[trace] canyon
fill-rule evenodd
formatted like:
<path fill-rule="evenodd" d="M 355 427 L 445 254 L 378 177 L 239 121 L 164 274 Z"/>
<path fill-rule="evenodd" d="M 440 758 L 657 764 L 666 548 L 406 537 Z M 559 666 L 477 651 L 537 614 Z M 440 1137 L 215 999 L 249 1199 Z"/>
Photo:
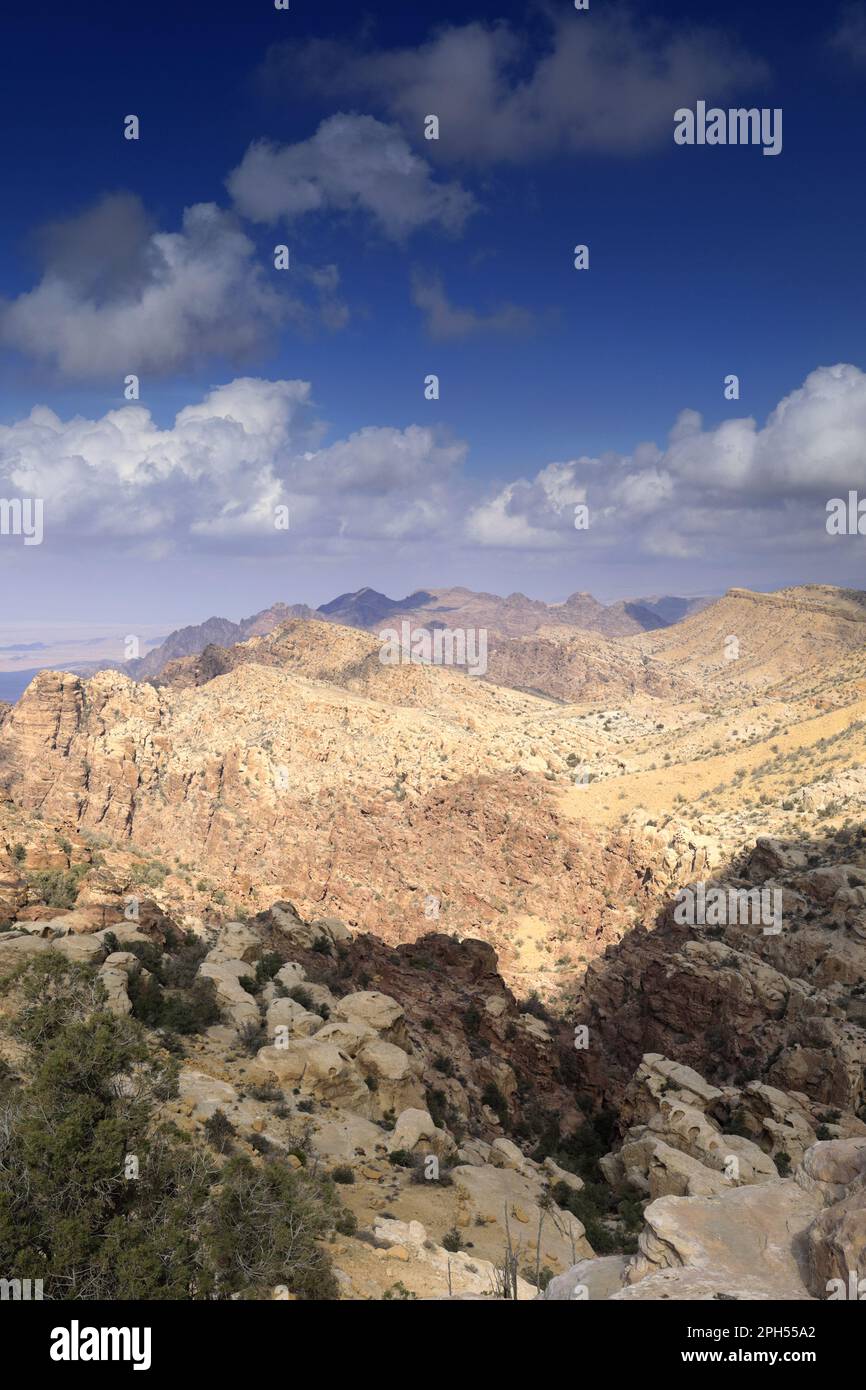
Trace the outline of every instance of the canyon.
<path fill-rule="evenodd" d="M 256 1134 L 284 1156 L 295 1151 L 337 1173 L 353 1221 L 328 1244 L 343 1297 L 822 1299 L 863 1270 L 866 1210 L 866 593 L 814 584 L 767 594 L 735 589 L 672 620 L 624 605 L 594 630 L 567 619 L 587 612 L 584 594 L 557 607 L 454 590 L 418 590 L 386 614 L 372 590 L 335 600 L 330 614 L 275 609 L 253 632 L 209 628 L 138 671 L 40 672 L 16 704 L 0 709 L 0 969 L 54 955 L 92 970 L 116 1016 L 144 1019 L 142 993 L 173 977 L 182 938 L 198 944 L 197 980 L 213 992 L 219 1017 L 176 1042 L 156 1028 L 156 1042 L 179 1047 L 179 1088 L 163 1112 L 194 1139 L 219 1110 L 254 1157 Z M 383 664 L 377 624 L 479 625 L 489 627 L 489 665 L 483 679 L 437 663 Z M 692 924 L 675 910 L 683 889 L 724 904 L 751 894 L 779 905 L 779 932 L 737 911 Z M 0 1054 L 13 1069 L 21 1056 L 3 1039 Z"/>

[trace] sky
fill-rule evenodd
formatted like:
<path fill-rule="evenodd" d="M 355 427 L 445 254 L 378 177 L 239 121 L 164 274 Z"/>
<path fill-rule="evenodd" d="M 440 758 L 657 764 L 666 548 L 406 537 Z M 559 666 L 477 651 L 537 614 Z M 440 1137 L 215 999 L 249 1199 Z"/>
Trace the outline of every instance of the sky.
<path fill-rule="evenodd" d="M 0 241 L 0 645 L 110 631 L 158 633 L 217 614 L 237 619 L 277 601 L 318 603 L 366 584 L 397 595 L 449 584 L 556 600 L 585 589 L 603 599 L 814 582 L 863 585 L 865 535 L 828 535 L 827 502 L 866 492 L 866 361 L 864 295 L 866 4 L 790 3 L 591 3 L 386 5 L 242 4 L 49 4 L 3 17 L 7 67 L 0 93 L 3 206 Z M 781 111 L 782 150 L 767 155 L 760 144 L 677 144 L 675 113 L 698 106 Z M 42 506 L 41 542 L 28 544 L 7 507 L 14 499 Z M 588 246 L 588 269 L 575 269 L 575 246 Z"/>

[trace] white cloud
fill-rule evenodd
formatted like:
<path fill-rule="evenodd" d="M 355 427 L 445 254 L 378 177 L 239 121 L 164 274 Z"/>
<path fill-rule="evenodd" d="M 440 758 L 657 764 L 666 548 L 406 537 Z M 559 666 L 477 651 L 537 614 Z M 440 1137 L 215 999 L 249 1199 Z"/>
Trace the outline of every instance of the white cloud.
<path fill-rule="evenodd" d="M 535 23 L 520 34 L 504 23 L 445 26 L 416 48 L 367 49 L 362 42 L 314 40 L 304 44 L 279 45 L 270 53 L 264 76 L 272 87 L 296 94 L 299 87 L 336 99 L 363 99 L 386 109 L 403 124 L 411 139 L 420 138 L 426 114 L 440 117 L 440 139 L 430 143 L 431 157 L 479 163 L 525 161 L 560 152 L 633 152 L 672 138 L 673 110 L 702 97 L 714 102 L 742 87 L 765 79 L 765 67 L 717 31 L 690 23 L 681 33 L 654 20 L 639 20 L 626 12 L 581 14 L 569 7 L 546 28 Z"/>
<path fill-rule="evenodd" d="M 0 426 L 0 494 L 45 499 L 45 548 L 99 545 L 100 552 L 148 558 L 180 549 L 266 556 L 278 554 L 369 557 L 403 546 L 442 555 L 468 549 L 534 555 L 559 564 L 561 555 L 632 562 L 641 556 L 678 562 L 722 558 L 733 566 L 773 551 L 782 558 L 835 544 L 825 531 L 826 501 L 854 489 L 866 494 L 866 374 L 850 364 L 819 368 L 775 407 L 762 427 L 750 418 L 732 418 L 707 427 L 694 410 L 680 412 L 664 447 L 641 442 L 631 454 L 608 453 L 549 463 L 530 476 L 500 479 L 485 498 L 464 474 L 468 446 L 432 426 L 367 426 L 328 442 L 307 382 L 240 378 L 211 390 L 204 399 L 181 410 L 168 428 L 160 428 L 146 408 L 132 404 L 95 419 L 63 419 L 42 405 L 13 425 Z M 274 531 L 274 507 L 289 506 L 290 533 Z M 589 530 L 575 530 L 573 509 L 582 502 L 589 508 Z"/>
<path fill-rule="evenodd" d="M 138 200 L 125 196 L 108 198 L 84 214 L 48 229 L 42 240 L 46 253 L 46 269 L 37 287 L 0 307 L 0 342 L 75 379 L 169 372 L 216 355 L 242 361 L 265 346 L 273 329 L 288 318 L 302 316 L 302 306 L 279 293 L 258 262 L 255 248 L 232 215 L 211 204 L 197 204 L 185 210 L 180 232 L 150 231 Z M 114 249 L 105 275 L 103 253 L 108 245 Z"/>
<path fill-rule="evenodd" d="M 339 540 L 428 535 L 444 524 L 451 506 L 448 485 L 465 456 L 465 446 L 428 427 L 368 427 L 322 448 L 323 426 L 314 413 L 309 383 L 240 378 L 209 392 L 201 402 L 181 409 L 170 429 L 160 429 L 147 409 L 132 404 L 93 420 L 78 417 L 65 421 L 47 407 L 37 406 L 26 419 L 0 428 L 0 490 L 45 500 L 46 544 L 88 544 L 97 536 L 106 547 L 148 556 L 182 546 L 212 549 L 224 545 L 253 555 L 287 543 L 286 533 L 274 531 L 274 507 L 289 506 L 291 546 L 316 538 L 323 546 Z"/>
<path fill-rule="evenodd" d="M 510 480 L 468 514 L 466 530 L 470 540 L 488 547 L 568 550 L 574 546 L 574 502 L 585 500 L 590 511 L 590 530 L 581 533 L 581 544 L 590 550 L 617 549 L 649 555 L 688 558 L 724 543 L 734 553 L 759 545 L 768 548 L 790 546 L 792 537 L 823 544 L 826 500 L 854 489 L 866 490 L 866 375 L 856 366 L 842 364 L 818 369 L 775 407 L 762 428 L 752 418 L 734 418 L 706 430 L 697 411 L 683 410 L 670 433 L 666 449 L 643 443 L 630 456 L 614 454 L 546 466 L 531 479 Z"/>
<path fill-rule="evenodd" d="M 292 222 L 308 214 L 322 211 L 363 212 L 372 217 L 384 235 L 398 241 L 422 226 L 437 224 L 450 232 L 458 232 L 474 208 L 473 196 L 458 184 L 436 182 L 426 161 L 414 153 L 400 131 L 370 116 L 339 113 L 324 121 L 310 139 L 291 145 L 276 145 L 263 140 L 253 143 L 226 182 L 238 212 L 253 221 L 267 223 Z"/>

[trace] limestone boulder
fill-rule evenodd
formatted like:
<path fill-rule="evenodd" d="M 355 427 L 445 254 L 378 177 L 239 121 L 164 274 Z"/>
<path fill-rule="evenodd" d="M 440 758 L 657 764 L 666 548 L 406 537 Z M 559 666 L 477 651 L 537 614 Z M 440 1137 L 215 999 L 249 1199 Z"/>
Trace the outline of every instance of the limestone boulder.
<path fill-rule="evenodd" d="M 832 1205 L 847 1197 L 851 1188 L 855 1186 L 860 1187 L 866 1180 L 866 1137 L 818 1142 L 808 1149 L 794 1174 L 794 1179 L 803 1190 L 816 1194 L 825 1205 Z"/>
<path fill-rule="evenodd" d="M 240 961 L 253 965 L 263 955 L 263 945 L 260 937 L 247 923 L 235 922 L 228 922 L 221 928 L 215 945 L 208 954 L 208 960 L 213 962 L 226 961 Z M 248 970 L 247 974 L 252 974 L 254 970 Z"/>
<path fill-rule="evenodd" d="M 663 1197 L 651 1203 L 644 1212 L 645 1226 L 639 1238 L 639 1249 L 626 1274 L 627 1283 L 636 1283 L 661 1270 L 687 1268 L 716 1281 L 721 1276 L 726 1287 L 760 1287 L 764 1297 L 809 1298 L 797 1256 L 808 1229 L 818 1213 L 821 1199 L 792 1182 L 742 1186 L 712 1197 Z"/>
<path fill-rule="evenodd" d="M 851 1298 L 855 1289 L 860 1302 L 860 1280 L 866 1295 L 866 1184 L 861 1180 L 856 1189 L 841 1201 L 822 1212 L 810 1226 L 807 1235 L 808 1265 L 808 1284 L 816 1298 L 840 1297 L 838 1281 L 841 1281 L 842 1297 Z"/>
<path fill-rule="evenodd" d="M 354 1061 L 333 1044 L 315 1036 L 290 1041 L 287 1046 L 265 1046 L 256 1053 L 249 1070 L 254 1079 L 275 1079 L 278 1085 L 307 1097 L 362 1114 L 370 1108 L 370 1093 Z"/>
<path fill-rule="evenodd" d="M 218 1003 L 235 1028 L 239 1029 L 260 1024 L 260 1017 L 257 1003 L 239 981 L 251 973 L 248 962 L 233 960 L 211 960 L 209 955 L 199 968 L 198 975 L 213 981 Z"/>
<path fill-rule="evenodd" d="M 285 1030 L 285 1036 L 292 1037 L 311 1036 L 322 1028 L 322 1020 L 319 1015 L 308 1010 L 291 998 L 282 997 L 273 1001 L 267 1008 L 265 1026 L 268 1038 L 275 1042 L 278 1034 L 278 1030 Z"/>
<path fill-rule="evenodd" d="M 358 1026 L 369 1027 L 386 1041 L 402 1047 L 407 1043 L 404 1010 L 396 1000 L 378 991 L 362 991 L 345 995 L 334 1007 L 333 1016 Z"/>
<path fill-rule="evenodd" d="M 398 1113 L 408 1108 L 421 1108 L 424 1100 L 424 1092 L 420 1076 L 420 1065 L 401 1048 L 378 1037 L 365 1043 L 357 1055 L 356 1063 L 362 1076 L 375 1082 L 370 1088 L 371 1102 L 375 1113 L 382 1116 L 392 1111 Z"/>
<path fill-rule="evenodd" d="M 623 1287 L 623 1279 L 627 1261 L 623 1255 L 614 1255 L 579 1261 L 565 1272 L 552 1278 L 544 1291 L 536 1296 L 543 1301 L 596 1301 L 609 1299 Z"/>
<path fill-rule="evenodd" d="M 412 1152 L 417 1149 L 435 1155 L 441 1159 L 449 1156 L 455 1152 L 456 1145 L 450 1134 L 445 1130 L 437 1127 L 427 1111 L 416 1107 L 406 1109 L 399 1115 L 393 1130 L 389 1136 L 388 1149 L 392 1152 L 402 1150 Z"/>

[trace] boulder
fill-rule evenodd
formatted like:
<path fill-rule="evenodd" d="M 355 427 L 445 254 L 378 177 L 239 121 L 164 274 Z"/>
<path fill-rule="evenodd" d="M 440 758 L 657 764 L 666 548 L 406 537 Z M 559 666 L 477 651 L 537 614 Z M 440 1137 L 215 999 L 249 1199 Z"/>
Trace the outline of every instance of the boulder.
<path fill-rule="evenodd" d="M 663 1197 L 651 1203 L 644 1212 L 645 1227 L 639 1238 L 639 1251 L 627 1270 L 626 1279 L 630 1285 L 662 1270 L 686 1267 L 714 1279 L 722 1278 L 726 1287 L 760 1287 L 765 1297 L 809 1297 L 798 1264 L 797 1251 L 819 1208 L 820 1200 L 791 1182 L 739 1187 L 713 1197 Z"/>
<path fill-rule="evenodd" d="M 851 1187 L 866 1182 L 866 1138 L 854 1138 L 842 1140 L 831 1140 L 815 1143 L 805 1154 L 794 1174 L 794 1179 L 803 1190 L 817 1195 L 826 1206 L 836 1203 L 847 1197 Z"/>
<path fill-rule="evenodd" d="M 227 961 L 240 961 L 248 964 L 256 962 L 263 955 L 263 948 L 260 936 L 247 924 L 239 922 L 228 922 L 221 928 L 215 945 L 209 953 L 207 959 L 212 962 Z M 253 974 L 254 970 L 248 970 L 247 974 Z"/>
<path fill-rule="evenodd" d="M 290 1041 L 287 1046 L 266 1046 L 257 1052 L 250 1067 L 250 1074 L 256 1078 L 275 1078 L 279 1085 L 311 1098 L 362 1113 L 370 1107 L 370 1093 L 354 1061 L 332 1044 L 314 1036 Z"/>
<path fill-rule="evenodd" d="M 424 1153 L 431 1153 L 442 1159 L 454 1153 L 456 1147 L 453 1139 L 445 1130 L 437 1127 L 426 1110 L 412 1107 L 406 1109 L 399 1115 L 393 1130 L 389 1136 L 388 1147 L 391 1152 L 402 1150 L 411 1152 L 420 1147 Z"/>
<path fill-rule="evenodd" d="M 626 1261 L 625 1256 L 614 1255 L 583 1260 L 572 1266 L 566 1272 L 551 1279 L 544 1291 L 537 1296 L 540 1301 L 595 1301 L 609 1299 L 622 1288 Z"/>
<path fill-rule="evenodd" d="M 269 1006 L 266 1013 L 266 1031 L 269 1039 L 275 1040 L 278 1028 L 287 1030 L 287 1037 L 311 1036 L 322 1028 L 322 1020 L 319 1015 L 308 1010 L 290 998 L 277 998 Z"/>
<path fill-rule="evenodd" d="M 375 1085 L 371 1090 L 373 1108 L 377 1114 L 384 1115 L 391 1111 L 398 1113 L 408 1108 L 420 1108 L 424 1100 L 424 1091 L 421 1083 L 419 1064 L 401 1048 L 381 1038 L 374 1038 L 364 1044 L 357 1056 L 357 1064 L 362 1076 L 375 1079 Z"/>
<path fill-rule="evenodd" d="M 402 1047 L 407 1041 L 403 1009 L 395 999 L 377 991 L 362 991 L 345 995 L 334 1007 L 333 1012 L 335 1017 L 356 1025 L 369 1028 L 389 1042 Z"/>
<path fill-rule="evenodd" d="M 250 974 L 250 968 L 247 962 L 232 960 L 211 960 L 210 954 L 199 968 L 198 976 L 213 980 L 218 1002 L 237 1030 L 253 1025 L 259 1026 L 260 1021 L 259 1009 L 256 1001 L 239 982 L 241 978 Z"/>

